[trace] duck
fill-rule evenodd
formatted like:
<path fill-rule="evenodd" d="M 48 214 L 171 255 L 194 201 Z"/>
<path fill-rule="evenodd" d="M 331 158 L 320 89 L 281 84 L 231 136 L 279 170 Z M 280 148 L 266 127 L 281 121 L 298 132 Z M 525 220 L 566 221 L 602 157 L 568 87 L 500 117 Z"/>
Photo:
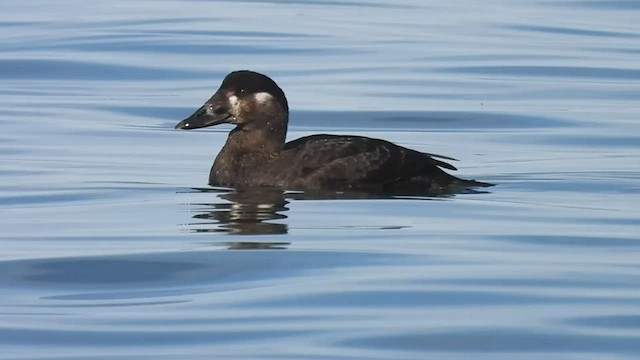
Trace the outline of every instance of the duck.
<path fill-rule="evenodd" d="M 227 74 L 217 91 L 193 114 L 175 125 L 175 129 L 190 130 L 223 124 L 235 125 L 215 160 L 209 174 L 209 185 L 232 188 L 239 190 L 265 187 L 296 191 L 326 191 L 413 195 L 440 195 L 494 185 L 489 183 L 459 178 L 444 171 L 457 169 L 447 161 L 457 161 L 454 158 L 410 149 L 382 139 L 353 135 L 314 134 L 286 142 L 289 118 L 289 106 L 284 91 L 267 75 L 248 70 L 239 70 Z"/>

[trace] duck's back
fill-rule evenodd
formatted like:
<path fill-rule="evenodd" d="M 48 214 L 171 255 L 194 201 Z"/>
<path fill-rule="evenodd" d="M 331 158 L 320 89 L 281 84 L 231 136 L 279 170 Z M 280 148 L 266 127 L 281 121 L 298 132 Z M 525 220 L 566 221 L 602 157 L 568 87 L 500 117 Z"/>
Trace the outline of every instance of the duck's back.
<path fill-rule="evenodd" d="M 296 189 L 362 190 L 367 191 L 420 193 L 439 194 L 447 192 L 450 185 L 469 186 L 481 186 L 484 184 L 459 179 L 444 172 L 441 168 L 456 170 L 454 166 L 433 157 L 451 159 L 443 156 L 427 154 L 399 146 L 384 140 L 358 136 L 345 136 L 321 134 L 301 138 L 287 143 L 277 162 L 282 165 L 281 184 L 285 188 Z"/>

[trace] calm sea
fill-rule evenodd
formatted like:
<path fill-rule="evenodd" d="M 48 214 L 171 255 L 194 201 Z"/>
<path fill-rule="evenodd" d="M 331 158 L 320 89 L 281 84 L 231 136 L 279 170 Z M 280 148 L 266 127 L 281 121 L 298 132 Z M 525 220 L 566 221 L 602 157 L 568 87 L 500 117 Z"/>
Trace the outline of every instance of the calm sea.
<path fill-rule="evenodd" d="M 418 359 L 640 359 L 640 2 L 633 0 L 601 1 L 490 0 L 486 1 L 359 0 L 205 1 L 152 0 L 66 1 L 2 0 L 0 14 L 0 359 Z M 316 132 L 375 136 L 423 151 L 456 157 L 459 176 L 497 183 L 489 192 L 437 198 L 311 197 L 301 193 L 264 192 L 249 194 L 207 187 L 208 168 L 227 137 L 228 126 L 183 133 L 172 128 L 211 95 L 227 72 L 245 68 L 269 74 L 285 89 L 292 110 L 289 140 Z"/>

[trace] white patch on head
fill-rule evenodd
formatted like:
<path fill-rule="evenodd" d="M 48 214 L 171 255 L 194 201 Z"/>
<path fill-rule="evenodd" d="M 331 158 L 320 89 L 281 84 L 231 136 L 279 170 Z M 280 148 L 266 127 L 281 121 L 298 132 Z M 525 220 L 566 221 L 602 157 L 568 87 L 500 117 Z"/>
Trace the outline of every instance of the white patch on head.
<path fill-rule="evenodd" d="M 238 97 L 234 95 L 229 95 L 228 98 L 230 104 L 232 108 L 237 108 L 238 104 Z"/>
<path fill-rule="evenodd" d="M 260 104 L 265 104 L 274 101 L 273 97 L 270 93 L 266 92 L 260 92 L 254 94 L 254 99 Z"/>

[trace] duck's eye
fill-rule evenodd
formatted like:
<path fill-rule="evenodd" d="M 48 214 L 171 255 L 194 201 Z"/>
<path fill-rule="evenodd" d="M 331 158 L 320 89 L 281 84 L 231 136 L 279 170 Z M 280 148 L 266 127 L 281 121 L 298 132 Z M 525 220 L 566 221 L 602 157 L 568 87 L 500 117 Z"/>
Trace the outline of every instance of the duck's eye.
<path fill-rule="evenodd" d="M 239 90 L 240 95 L 244 95 L 245 93 L 245 89 L 243 88 Z"/>

